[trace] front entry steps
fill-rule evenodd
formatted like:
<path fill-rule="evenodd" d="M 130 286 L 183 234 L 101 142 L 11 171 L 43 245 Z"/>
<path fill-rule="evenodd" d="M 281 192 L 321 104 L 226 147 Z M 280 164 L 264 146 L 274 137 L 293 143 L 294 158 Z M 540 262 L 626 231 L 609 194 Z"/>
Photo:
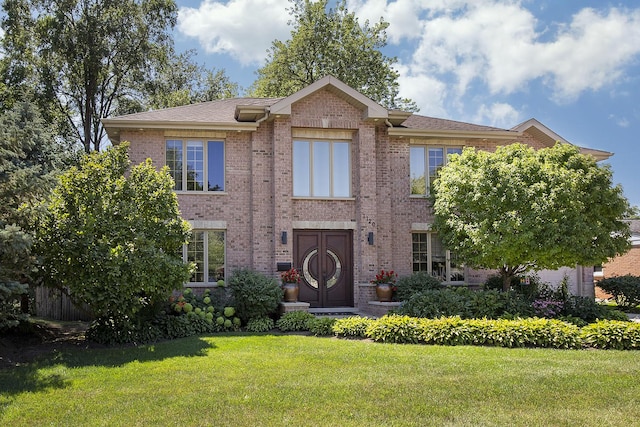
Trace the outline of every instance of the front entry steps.
<path fill-rule="evenodd" d="M 344 317 L 359 316 L 361 315 L 357 308 L 353 307 L 331 307 L 329 308 L 309 308 L 308 312 L 318 317 L 324 316 L 338 318 Z"/>

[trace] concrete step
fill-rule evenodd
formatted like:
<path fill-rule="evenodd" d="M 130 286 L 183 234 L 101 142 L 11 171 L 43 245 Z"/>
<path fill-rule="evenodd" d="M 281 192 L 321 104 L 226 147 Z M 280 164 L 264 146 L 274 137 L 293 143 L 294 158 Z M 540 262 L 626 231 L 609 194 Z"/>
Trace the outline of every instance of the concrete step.
<path fill-rule="evenodd" d="M 331 307 L 329 308 L 309 308 L 308 312 L 316 316 L 324 316 L 338 318 L 346 317 L 357 316 L 361 315 L 356 308 L 352 307 Z"/>

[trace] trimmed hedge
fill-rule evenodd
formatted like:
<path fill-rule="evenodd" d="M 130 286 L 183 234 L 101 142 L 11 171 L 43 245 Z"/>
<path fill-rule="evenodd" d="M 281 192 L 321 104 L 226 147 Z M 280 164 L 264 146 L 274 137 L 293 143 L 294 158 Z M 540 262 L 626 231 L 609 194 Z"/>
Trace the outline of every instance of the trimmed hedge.
<path fill-rule="evenodd" d="M 388 315 L 379 319 L 357 318 L 338 319 L 333 326 L 333 331 L 336 336 L 346 338 L 360 337 L 372 339 L 377 342 L 410 344 L 453 345 L 485 345 L 505 347 L 533 347 L 567 349 L 593 348 L 606 349 L 640 349 L 640 323 L 616 321 L 602 321 L 580 328 L 576 325 L 555 319 L 537 318 L 529 318 L 512 320 L 502 319 L 462 319 L 458 316 L 433 319 L 396 315 Z"/>
<path fill-rule="evenodd" d="M 640 323 L 635 322 L 613 321 L 600 321 L 586 326 L 581 329 L 581 339 L 585 345 L 593 348 L 625 350 L 640 349 Z"/>
<path fill-rule="evenodd" d="M 366 338 L 366 329 L 376 320 L 366 317 L 353 316 L 344 318 L 337 319 L 332 328 L 334 334 L 339 337 L 344 338 Z"/>

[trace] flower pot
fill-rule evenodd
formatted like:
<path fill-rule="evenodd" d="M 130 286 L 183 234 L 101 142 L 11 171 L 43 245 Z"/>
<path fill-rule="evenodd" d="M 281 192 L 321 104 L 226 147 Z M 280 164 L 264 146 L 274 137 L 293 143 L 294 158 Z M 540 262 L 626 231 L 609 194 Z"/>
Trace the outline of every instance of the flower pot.
<path fill-rule="evenodd" d="M 376 296 L 380 302 L 391 302 L 393 294 L 393 285 L 389 283 L 377 283 L 376 286 Z"/>
<path fill-rule="evenodd" d="M 284 291 L 284 302 L 297 302 L 298 298 L 299 290 L 299 285 L 296 283 L 283 283 L 282 287 Z"/>

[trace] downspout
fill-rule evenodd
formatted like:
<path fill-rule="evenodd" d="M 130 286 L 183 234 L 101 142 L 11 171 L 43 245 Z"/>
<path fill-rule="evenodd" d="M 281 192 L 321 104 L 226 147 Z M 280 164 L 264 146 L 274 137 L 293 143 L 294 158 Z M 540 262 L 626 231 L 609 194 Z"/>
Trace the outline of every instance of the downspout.
<path fill-rule="evenodd" d="M 392 128 L 394 127 L 391 122 L 390 122 L 388 118 L 385 119 L 385 123 L 388 127 Z"/>
<path fill-rule="evenodd" d="M 265 109 L 265 115 L 256 121 L 255 123 L 259 126 L 259 124 L 266 120 L 269 116 L 270 115 L 270 111 L 268 107 L 266 108 Z"/>

